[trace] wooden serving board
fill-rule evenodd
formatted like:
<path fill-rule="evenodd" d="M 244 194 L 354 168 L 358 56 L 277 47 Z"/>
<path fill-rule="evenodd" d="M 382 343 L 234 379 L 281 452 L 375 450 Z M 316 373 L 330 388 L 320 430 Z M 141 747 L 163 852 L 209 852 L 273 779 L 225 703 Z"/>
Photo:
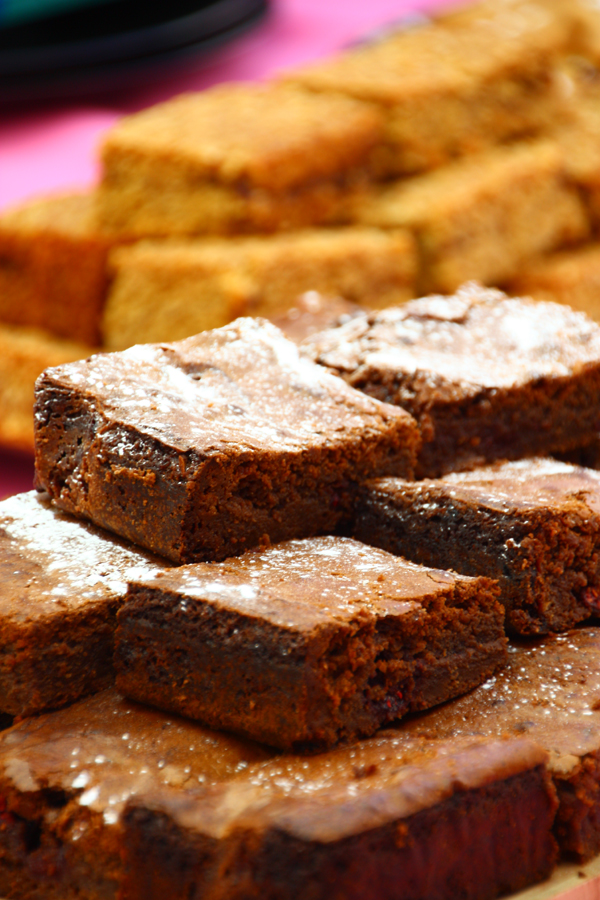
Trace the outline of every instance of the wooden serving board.
<path fill-rule="evenodd" d="M 510 900 L 600 900 L 600 855 L 586 864 L 563 864 L 559 866 L 549 880 L 511 896 Z"/>

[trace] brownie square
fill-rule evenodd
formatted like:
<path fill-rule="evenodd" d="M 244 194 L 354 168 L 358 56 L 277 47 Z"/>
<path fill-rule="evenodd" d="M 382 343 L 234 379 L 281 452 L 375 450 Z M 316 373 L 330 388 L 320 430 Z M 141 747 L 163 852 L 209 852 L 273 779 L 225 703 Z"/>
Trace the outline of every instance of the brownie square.
<path fill-rule="evenodd" d="M 310 759 L 286 757 L 251 766 L 223 789 L 202 796 L 165 789 L 132 798 L 124 815 L 125 894 L 131 900 L 209 900 L 259 897 L 268 900 L 323 900 L 334 896 L 348 900 L 457 900 L 487 900 L 548 876 L 556 854 L 550 832 L 556 804 L 542 764 L 544 756 L 535 745 L 524 740 L 468 741 L 406 741 L 390 734 Z"/>
<path fill-rule="evenodd" d="M 348 200 L 369 181 L 369 158 L 383 131 L 380 114 L 366 104 L 338 94 L 316 95 L 289 85 L 233 83 L 183 95 L 133 115 L 126 116 L 109 131 L 101 151 L 103 172 L 98 192 L 97 214 L 103 227 L 115 234 L 143 237 L 194 234 L 224 234 L 276 230 L 344 220 Z"/>
<path fill-rule="evenodd" d="M 504 662 L 506 644 L 496 584 L 485 578 L 473 579 L 418 566 L 352 540 L 329 536 L 285 543 L 218 564 L 198 564 L 130 583 L 126 606 L 121 610 L 115 654 L 119 690 L 134 699 L 199 719 L 214 728 L 226 728 L 280 748 L 312 751 L 363 736 L 410 711 L 426 708 L 471 689 Z"/>
<path fill-rule="evenodd" d="M 366 310 L 362 307 L 341 297 L 331 297 L 312 290 L 295 298 L 294 303 L 286 312 L 271 317 L 271 321 L 291 340 L 298 344 L 311 335 L 344 322 Z"/>
<path fill-rule="evenodd" d="M 583 627 L 563 635 L 550 636 L 533 642 L 514 643 L 509 649 L 508 665 L 472 693 L 407 722 L 404 729 L 409 742 L 416 736 L 432 740 L 465 737 L 471 734 L 488 737 L 502 735 L 527 736 L 549 752 L 549 766 L 557 791 L 560 803 L 555 825 L 555 833 L 564 856 L 581 860 L 589 859 L 600 851 L 600 728 L 598 723 L 600 688 L 600 629 Z"/>
<path fill-rule="evenodd" d="M 501 589 L 500 600 L 506 609 L 506 625 L 514 634 L 539 634 L 564 630 L 600 612 L 600 473 L 554 460 L 537 458 L 507 463 L 449 475 L 441 479 L 409 482 L 398 479 L 371 480 L 365 487 L 357 508 L 357 519 L 354 532 L 359 539 L 424 564 L 497 579 Z"/>
<path fill-rule="evenodd" d="M 61 194 L 39 198 L 4 212 L 0 217 L 0 318 L 7 324 L 45 329 L 58 336 L 96 346 L 100 344 L 100 321 L 108 283 L 106 264 L 109 250 L 115 241 L 96 226 L 94 215 L 94 200 L 91 194 Z"/>
<path fill-rule="evenodd" d="M 550 830 L 557 802 L 545 769 L 546 754 L 528 739 L 480 741 L 400 742 L 394 734 L 308 760 L 304 757 L 277 758 L 263 747 L 127 702 L 109 690 L 60 711 L 25 720 L 0 734 L 0 794 L 2 825 L 0 832 L 0 893 L 15 900 L 114 900 L 118 897 L 170 900 L 248 896 L 307 898 L 330 887 L 332 878 L 342 878 L 344 897 L 365 896 L 350 887 L 361 870 L 360 888 L 378 872 L 375 897 L 397 897 L 397 879 L 416 880 L 420 897 L 432 878 L 430 856 L 436 860 L 435 884 L 444 900 L 454 884 L 469 886 L 468 896 L 487 898 L 547 876 L 557 854 Z M 465 862 L 479 845 L 486 852 L 474 878 Z M 448 856 L 445 848 L 450 837 L 455 851 Z"/>
<path fill-rule="evenodd" d="M 229 326 L 176 343 L 140 346 L 47 371 L 36 384 L 36 480 L 61 508 L 84 517 L 178 563 L 225 558 L 262 544 L 331 531 L 350 509 L 356 484 L 365 477 L 388 474 L 411 475 L 419 439 L 417 426 L 409 414 L 366 397 L 319 367 L 299 357 L 297 347 L 266 320 L 240 319 Z"/>
<path fill-rule="evenodd" d="M 121 813 L 129 797 L 170 785 L 180 792 L 195 786 L 201 790 L 226 781 L 253 764 L 271 758 L 272 752 L 228 735 L 215 733 L 193 722 L 170 717 L 126 701 L 112 691 L 104 691 L 64 709 L 23 720 L 0 734 L 0 896 L 19 900 L 117 900 L 122 879 L 122 840 Z"/>
<path fill-rule="evenodd" d="M 103 689 L 114 681 L 113 642 L 117 610 L 126 591 L 127 579 L 150 574 L 165 563 L 121 542 L 105 532 L 76 520 L 54 508 L 47 497 L 31 491 L 0 502 L 0 570 L 3 588 L 0 598 L 0 713 L 23 716 L 71 703 L 86 694 Z"/>
<path fill-rule="evenodd" d="M 377 313 L 371 313 L 307 339 L 302 345 L 304 354 L 344 378 L 350 384 L 383 401 L 396 404 L 408 410 L 420 423 L 423 441 L 416 471 L 423 477 L 435 477 L 454 470 L 470 468 L 489 461 L 569 451 L 590 442 L 600 429 L 600 410 L 597 399 L 600 388 L 600 327 L 584 315 L 557 304 L 507 297 L 500 292 L 469 283 L 450 298 L 431 296 Z"/>
<path fill-rule="evenodd" d="M 414 234 L 420 253 L 421 269 L 418 287 L 421 294 L 432 291 L 453 292 L 466 280 L 474 279 L 490 285 L 500 284 L 517 275 L 522 264 L 534 256 L 586 238 L 589 233 L 588 217 L 577 191 L 565 178 L 563 158 L 559 148 L 546 139 L 501 147 L 463 159 L 416 178 L 389 183 L 356 206 L 357 222 L 386 229 L 406 228 Z"/>
<path fill-rule="evenodd" d="M 115 251 L 110 258 L 112 281 L 103 318 L 103 334 L 106 347 L 115 350 L 125 349 L 135 343 L 181 339 L 204 330 L 225 325 L 238 316 L 250 314 L 269 318 L 288 309 L 297 295 L 312 290 L 343 296 L 348 300 L 379 308 L 403 301 L 414 295 L 417 261 L 415 242 L 408 232 L 387 233 L 373 228 L 350 227 L 346 228 L 315 229 L 267 236 L 141 242 Z"/>

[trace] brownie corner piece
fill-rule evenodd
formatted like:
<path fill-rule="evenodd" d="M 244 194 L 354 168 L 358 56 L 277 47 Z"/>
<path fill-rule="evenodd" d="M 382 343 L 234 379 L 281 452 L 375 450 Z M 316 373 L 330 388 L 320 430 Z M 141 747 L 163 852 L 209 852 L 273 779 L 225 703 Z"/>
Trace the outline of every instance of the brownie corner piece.
<path fill-rule="evenodd" d="M 113 644 L 117 609 L 126 591 L 127 578 L 147 575 L 167 565 L 165 561 L 154 558 L 87 523 L 76 520 L 52 506 L 47 496 L 31 491 L 0 501 L 0 578 L 3 584 L 0 599 L 0 714 L 24 717 L 72 703 L 82 696 L 100 691 L 114 681 Z"/>
<path fill-rule="evenodd" d="M 431 741 L 475 734 L 487 738 L 526 736 L 549 754 L 547 766 L 558 795 L 559 805 L 554 824 L 554 833 L 564 859 L 587 861 L 600 852 L 600 729 L 598 725 L 598 698 L 600 691 L 600 630 L 596 627 L 583 627 L 564 634 L 550 635 L 535 641 L 514 641 L 510 647 L 507 664 L 497 674 L 471 693 L 412 719 L 402 731 L 406 740 L 415 735 Z"/>
<path fill-rule="evenodd" d="M 333 530 L 351 507 L 356 484 L 368 476 L 395 474 L 411 477 L 420 438 L 417 425 L 408 413 L 366 397 L 317 365 L 299 357 L 296 346 L 265 320 L 239 319 L 229 325 L 176 343 L 141 345 L 119 353 L 97 355 L 80 362 L 46 371 L 37 383 L 35 408 L 36 468 L 38 482 L 61 508 L 90 520 L 176 562 L 227 558 L 249 547 Z"/>
<path fill-rule="evenodd" d="M 471 689 L 502 665 L 507 655 L 503 613 L 495 581 L 421 567 L 348 538 L 327 536 L 287 542 L 219 563 L 201 563 L 161 573 L 158 577 L 130 583 L 127 600 L 121 610 L 114 654 L 119 689 L 130 697 L 281 748 L 311 752 L 366 735 L 412 711 L 428 708 Z"/>
<path fill-rule="evenodd" d="M 358 318 L 305 339 L 302 352 L 375 398 L 404 407 L 420 422 L 423 442 L 416 469 L 420 477 L 437 477 L 453 470 L 473 468 L 486 462 L 568 451 L 589 442 L 599 429 L 600 415 L 597 399 L 600 386 L 600 326 L 583 314 L 559 304 L 512 297 L 470 282 L 450 297 L 430 296 Z"/>
<path fill-rule="evenodd" d="M 354 524 L 354 537 L 425 565 L 449 568 L 474 576 L 484 574 L 499 581 L 501 602 L 506 608 L 506 628 L 514 634 L 532 635 L 563 631 L 600 612 L 600 473 L 550 458 L 530 458 L 482 467 L 466 472 L 451 473 L 442 478 L 410 482 L 393 478 L 375 479 L 364 484 L 357 502 Z"/>
<path fill-rule="evenodd" d="M 189 793 L 183 797 L 170 788 L 139 794 L 130 800 L 123 816 L 124 888 L 129 900 L 161 900 L 167 894 L 173 900 L 202 896 L 259 897 L 269 900 L 324 900 L 331 896 L 365 900 L 394 900 L 399 897 L 453 900 L 459 896 L 487 900 L 547 878 L 556 862 L 556 845 L 551 830 L 556 807 L 555 792 L 544 765 L 545 753 L 527 738 L 507 740 L 405 740 L 388 732 L 348 748 L 341 748 L 310 759 L 288 755 L 256 765 L 208 796 Z"/>

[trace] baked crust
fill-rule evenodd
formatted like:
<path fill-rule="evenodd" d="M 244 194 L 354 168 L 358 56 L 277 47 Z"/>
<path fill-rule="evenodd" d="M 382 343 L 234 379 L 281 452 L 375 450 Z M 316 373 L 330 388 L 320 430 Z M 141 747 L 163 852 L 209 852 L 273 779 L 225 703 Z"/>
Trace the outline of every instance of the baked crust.
<path fill-rule="evenodd" d="M 497 579 L 501 589 L 500 599 L 505 608 L 507 629 L 518 634 L 540 634 L 567 629 L 600 612 L 600 473 L 546 458 L 521 460 L 449 475 L 442 479 L 408 482 L 398 479 L 380 479 L 366 484 L 357 507 L 356 537 L 420 563 Z"/>
<path fill-rule="evenodd" d="M 410 411 L 420 423 L 423 440 L 417 470 L 420 476 L 433 478 L 453 470 L 470 468 L 490 461 L 569 451 L 593 441 L 599 429 L 597 397 L 600 386 L 600 328 L 587 317 L 558 304 L 538 303 L 526 298 L 509 298 L 500 292 L 469 283 L 451 297 L 427 297 L 385 311 L 358 316 L 340 326 L 310 337 L 301 344 L 302 353 L 344 378 L 350 384 L 383 401 L 397 404 Z"/>
<path fill-rule="evenodd" d="M 504 615 L 494 582 L 421 567 L 347 538 L 322 537 L 284 543 L 219 564 L 198 564 L 130 583 L 126 605 L 120 611 L 115 653 L 119 690 L 136 700 L 196 718 L 216 728 L 226 728 L 279 748 L 311 752 L 369 735 L 388 722 L 463 693 L 492 673 L 505 660 Z"/>
<path fill-rule="evenodd" d="M 225 558 L 266 543 L 329 532 L 349 513 L 357 483 L 364 477 L 395 473 L 411 477 L 419 438 L 416 422 L 401 410 L 372 400 L 298 355 L 296 346 L 265 320 L 240 319 L 230 325 L 174 344 L 141 345 L 119 354 L 107 354 L 44 373 L 37 386 L 36 419 L 36 478 L 61 508 L 84 517 L 178 563 Z"/>

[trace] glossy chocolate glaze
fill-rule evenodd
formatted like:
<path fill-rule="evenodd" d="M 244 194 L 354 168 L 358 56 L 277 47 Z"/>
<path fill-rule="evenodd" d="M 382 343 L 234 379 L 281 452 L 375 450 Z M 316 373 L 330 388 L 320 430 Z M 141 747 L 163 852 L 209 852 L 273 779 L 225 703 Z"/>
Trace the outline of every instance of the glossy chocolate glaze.
<path fill-rule="evenodd" d="M 36 810 L 43 815 L 43 790 L 63 791 L 70 800 L 72 814 L 85 822 L 87 809 L 101 815 L 106 827 L 116 826 L 126 801 L 171 788 L 174 808 L 180 803 L 183 816 L 222 837 L 242 815 L 263 815 L 265 805 L 289 798 L 305 814 L 287 827 L 309 840 L 329 841 L 433 806 L 456 791 L 474 789 L 542 764 L 547 755 L 529 739 L 482 741 L 477 738 L 431 745 L 417 738 L 408 742 L 391 733 L 316 757 L 279 757 L 259 745 L 210 730 L 188 720 L 164 715 L 125 700 L 113 692 L 104 692 L 64 710 L 24 721 L 0 735 L 0 787 L 12 810 L 25 815 Z M 337 815 L 321 815 L 325 796 L 336 807 Z M 311 813 L 311 797 L 319 797 L 319 812 Z"/>
<path fill-rule="evenodd" d="M 44 809 L 44 790 L 60 791 L 70 805 L 74 818 L 86 822 L 86 809 L 100 815 L 106 826 L 116 825 L 126 799 L 151 786 L 171 785 L 180 788 L 200 787 L 226 780 L 252 763 L 272 757 L 272 751 L 228 735 L 220 734 L 177 716 L 169 717 L 124 699 L 112 691 L 105 691 L 62 710 L 25 720 L 0 734 L 0 792 L 8 799 L 9 808 L 21 815 L 48 816 L 47 827 L 52 830 L 52 812 Z"/>
<path fill-rule="evenodd" d="M 497 736 L 505 734 L 527 735 L 548 751 L 550 770 L 564 776 L 579 767 L 582 756 L 600 751 L 600 629 L 583 628 L 561 635 L 550 636 L 530 644 L 517 644 L 510 646 L 508 664 L 493 677 L 469 694 L 405 723 L 404 728 L 407 737 L 420 736 L 435 738 L 464 737 L 468 735 Z"/>
<path fill-rule="evenodd" d="M 484 787 L 496 781 L 502 781 L 543 763 L 546 757 L 540 748 L 527 739 L 432 741 L 398 739 L 392 732 L 315 757 L 285 756 L 250 766 L 217 792 L 208 792 L 202 802 L 193 802 L 189 795 L 167 790 L 155 795 L 181 826 L 221 838 L 238 828 L 265 829 L 274 826 L 304 841 L 330 843 L 414 814 L 437 805 L 457 793 Z"/>

